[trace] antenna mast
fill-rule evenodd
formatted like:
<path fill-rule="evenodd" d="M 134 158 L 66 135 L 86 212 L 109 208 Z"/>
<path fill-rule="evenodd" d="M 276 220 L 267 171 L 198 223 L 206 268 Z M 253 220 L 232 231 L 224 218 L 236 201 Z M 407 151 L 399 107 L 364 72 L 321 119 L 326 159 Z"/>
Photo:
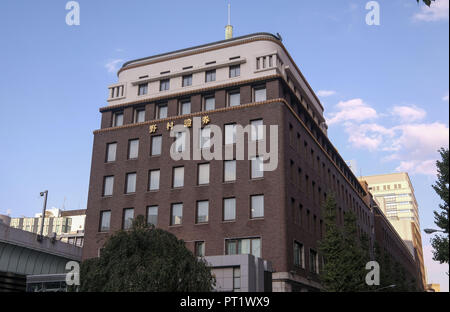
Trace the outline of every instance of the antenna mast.
<path fill-rule="evenodd" d="M 232 38 L 233 36 L 233 26 L 231 24 L 231 5 L 232 4 L 228 3 L 228 23 L 226 27 L 225 28 L 225 39 L 227 40 Z"/>

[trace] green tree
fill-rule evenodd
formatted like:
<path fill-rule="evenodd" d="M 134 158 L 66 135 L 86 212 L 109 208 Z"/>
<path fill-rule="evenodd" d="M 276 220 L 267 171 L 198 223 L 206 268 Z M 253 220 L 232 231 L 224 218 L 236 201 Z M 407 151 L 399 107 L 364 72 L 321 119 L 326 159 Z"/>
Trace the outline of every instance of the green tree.
<path fill-rule="evenodd" d="M 147 226 L 143 216 L 138 216 L 133 223 L 132 230 L 115 232 L 106 242 L 99 258 L 90 259 L 83 262 L 81 266 L 80 279 L 80 291 L 132 292 L 158 292 L 174 292 L 211 291 L 215 282 L 211 274 L 210 268 L 203 261 L 199 260 L 184 246 L 184 242 L 172 234 L 166 231 Z"/>
<path fill-rule="evenodd" d="M 362 247 L 357 236 L 356 223 L 356 219 L 353 213 L 349 211 L 345 214 L 344 223 L 344 229 L 338 227 L 336 215 L 337 213 L 335 197 L 331 194 L 324 203 L 323 207 L 323 211 L 325 226 L 325 233 L 324 237 L 319 244 L 319 250 L 324 258 L 324 265 L 320 276 L 322 285 L 325 291 L 332 292 L 349 292 L 362 291 L 366 290 L 365 277 L 366 273 L 365 266 L 367 262 L 366 253 Z"/>
<path fill-rule="evenodd" d="M 436 1 L 434 0 L 421 0 L 428 6 L 430 6 L 432 2 L 432 1 Z M 420 3 L 420 0 L 417 0 L 417 3 Z"/>
<path fill-rule="evenodd" d="M 434 255 L 433 259 L 442 263 L 449 263 L 449 149 L 442 148 L 439 152 L 441 156 L 441 161 L 436 162 L 438 174 L 436 183 L 432 187 L 440 197 L 443 203 L 439 205 L 440 212 L 434 210 L 435 224 L 444 231 L 444 235 L 438 235 L 431 239 L 431 242 L 434 249 Z"/>
<path fill-rule="evenodd" d="M 393 281 L 392 276 L 393 276 L 390 257 L 386 251 L 382 252 L 380 247 L 379 247 L 378 243 L 375 243 L 375 260 L 379 263 L 380 267 L 380 284 L 378 288 L 383 290 L 380 291 L 386 292 L 394 290 L 391 288 L 386 288 L 389 286 L 394 284 Z"/>

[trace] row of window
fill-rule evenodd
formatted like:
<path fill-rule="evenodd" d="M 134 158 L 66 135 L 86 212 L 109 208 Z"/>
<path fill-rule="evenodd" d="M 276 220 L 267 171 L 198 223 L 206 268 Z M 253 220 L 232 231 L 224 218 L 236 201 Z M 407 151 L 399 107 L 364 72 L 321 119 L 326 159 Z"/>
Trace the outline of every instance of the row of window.
<path fill-rule="evenodd" d="M 251 128 L 250 129 L 250 141 L 258 141 L 263 140 L 264 136 L 263 127 L 263 120 L 261 119 L 250 121 Z M 232 144 L 236 144 L 236 135 L 237 133 L 236 124 L 228 124 L 224 126 L 224 139 L 225 145 Z M 211 136 L 211 130 L 209 126 L 205 126 L 200 132 L 200 136 L 199 141 L 201 149 L 209 149 L 211 146 L 210 142 Z M 151 141 L 150 156 L 160 156 L 162 151 L 162 135 L 156 135 L 151 137 Z M 132 139 L 128 141 L 128 152 L 127 159 L 137 159 L 139 151 L 139 139 Z M 116 161 L 117 155 L 117 142 L 110 143 L 107 143 L 105 162 L 112 162 Z M 182 152 L 185 150 L 186 142 L 186 136 L 184 132 L 178 132 L 175 137 L 176 149 L 177 152 Z"/>
<path fill-rule="evenodd" d="M 250 195 L 250 211 L 249 213 L 250 219 L 257 219 L 264 218 L 264 195 Z M 236 221 L 236 209 L 237 205 L 235 196 L 230 198 L 224 198 L 222 208 L 222 221 L 227 222 Z M 207 224 L 209 221 L 209 200 L 196 201 L 195 224 Z M 182 225 L 183 217 L 183 203 L 176 203 L 171 204 L 170 215 L 170 226 Z M 111 210 L 107 210 L 105 211 L 101 211 L 100 217 L 99 230 L 101 232 L 108 232 L 110 229 Z M 123 210 L 122 223 L 122 227 L 124 230 L 131 228 L 132 223 L 134 216 L 134 208 L 128 208 Z M 156 226 L 158 225 L 158 214 L 159 206 L 153 205 L 147 207 L 147 223 Z"/>
<path fill-rule="evenodd" d="M 241 104 L 240 90 L 232 90 L 227 93 L 227 106 L 230 107 L 242 105 Z M 253 102 L 259 102 L 267 100 L 267 95 L 265 86 L 253 87 Z M 154 119 L 163 119 L 168 117 L 168 106 L 167 101 L 163 103 L 158 103 L 156 107 Z M 184 99 L 179 101 L 178 111 L 178 115 L 186 115 L 191 113 L 191 103 L 190 99 Z M 203 96 L 202 107 L 203 111 L 215 110 L 215 97 L 212 95 Z M 146 120 L 145 115 L 145 107 L 139 107 L 135 109 L 134 114 L 133 122 L 136 123 L 144 122 Z M 124 123 L 123 117 L 124 115 L 123 111 L 116 111 L 113 116 L 112 125 L 114 127 L 122 126 Z"/>
<path fill-rule="evenodd" d="M 294 247 L 293 251 L 294 255 L 294 266 L 300 268 L 304 269 L 305 267 L 305 253 L 303 244 L 300 243 L 295 241 L 294 243 Z M 319 260 L 318 255 L 316 251 L 312 249 L 309 249 L 309 270 L 310 272 L 318 274 L 319 272 Z"/>
<path fill-rule="evenodd" d="M 205 72 L 205 83 L 216 81 L 216 69 L 210 70 Z M 233 65 L 229 67 L 229 77 L 232 78 L 240 76 L 240 65 Z M 170 88 L 170 79 L 161 79 L 159 89 L 161 91 L 168 91 Z M 138 85 L 138 96 L 146 95 L 148 92 L 148 83 L 143 83 Z M 192 85 L 192 74 L 182 76 L 182 87 L 187 87 Z"/>
<path fill-rule="evenodd" d="M 263 158 L 260 156 L 251 157 L 250 164 L 250 179 L 261 179 L 264 177 L 263 162 Z M 228 160 L 223 162 L 223 182 L 236 182 L 236 171 L 237 169 L 236 160 Z M 209 185 L 210 181 L 210 163 L 197 164 L 197 185 Z M 172 188 L 176 189 L 184 187 L 185 176 L 184 171 L 184 166 L 180 166 L 172 168 Z M 153 169 L 149 171 L 148 178 L 148 191 L 158 191 L 160 188 L 160 181 L 161 173 L 160 169 Z M 126 173 L 125 186 L 125 194 L 132 194 L 136 192 L 137 178 L 137 172 Z M 114 176 L 105 176 L 103 180 L 103 197 L 108 197 L 113 195 L 114 183 Z"/>

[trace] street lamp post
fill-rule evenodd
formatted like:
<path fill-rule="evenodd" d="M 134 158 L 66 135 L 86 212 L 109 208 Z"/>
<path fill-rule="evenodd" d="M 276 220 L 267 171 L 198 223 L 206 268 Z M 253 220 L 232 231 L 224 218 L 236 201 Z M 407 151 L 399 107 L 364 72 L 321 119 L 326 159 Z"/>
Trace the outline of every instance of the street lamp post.
<path fill-rule="evenodd" d="M 43 195 L 44 197 L 44 201 L 42 214 L 41 219 L 42 220 L 41 223 L 40 234 L 38 234 L 37 239 L 38 241 L 42 241 L 43 237 L 43 231 L 45 218 L 46 208 L 47 202 L 48 190 L 44 190 L 46 191 L 40 193 L 41 198 Z"/>
<path fill-rule="evenodd" d="M 424 232 L 427 234 L 432 234 L 437 232 L 441 232 L 444 233 L 446 232 L 442 230 L 430 229 L 424 229 Z"/>

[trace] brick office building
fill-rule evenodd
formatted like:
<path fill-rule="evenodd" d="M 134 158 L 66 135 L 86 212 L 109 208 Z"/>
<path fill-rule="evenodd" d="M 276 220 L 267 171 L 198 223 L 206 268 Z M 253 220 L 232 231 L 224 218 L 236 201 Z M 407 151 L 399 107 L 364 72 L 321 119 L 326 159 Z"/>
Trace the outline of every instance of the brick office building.
<path fill-rule="evenodd" d="M 128 227 L 133 216 L 143 215 L 158 227 L 171 232 L 186 242 L 187 247 L 199 256 L 210 256 L 248 253 L 271 262 L 273 270 L 272 278 L 274 291 L 299 291 L 320 289 L 318 276 L 323 262 L 316 244 L 324 232 L 320 207 L 327 194 L 335 193 L 338 204 L 338 221 L 342 224 L 344 211 L 353 210 L 358 217 L 358 232 L 364 232 L 374 241 L 374 220 L 370 208 L 364 201 L 365 191 L 327 137 L 327 128 L 320 102 L 279 38 L 268 33 L 259 33 L 127 62 L 118 72 L 118 82 L 109 87 L 108 105 L 101 108 L 101 128 L 95 131 L 89 192 L 83 258 L 96 257 L 109 233 Z M 184 124 L 195 117 L 202 117 L 203 126 L 216 125 L 223 129 L 226 149 L 234 147 L 234 125 L 253 125 L 278 126 L 278 167 L 273 171 L 261 172 L 255 169 L 257 162 L 254 158 L 243 160 L 172 160 L 169 151 L 175 138 L 169 136 L 172 125 Z M 245 139 L 251 144 L 260 139 L 259 134 L 252 134 Z"/>

